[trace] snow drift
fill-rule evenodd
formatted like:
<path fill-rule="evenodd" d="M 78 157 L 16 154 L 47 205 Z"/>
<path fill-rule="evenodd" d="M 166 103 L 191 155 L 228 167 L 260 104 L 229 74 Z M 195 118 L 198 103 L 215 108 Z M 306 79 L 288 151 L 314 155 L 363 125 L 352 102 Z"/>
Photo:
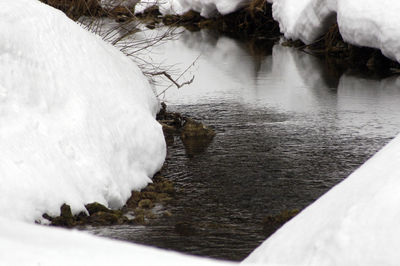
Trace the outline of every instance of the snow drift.
<path fill-rule="evenodd" d="M 96 36 L 87 32 L 59 11 L 33 0 L 2 0 L 0 4 L 0 173 L 1 187 L 0 216 L 18 220 L 33 221 L 46 212 L 56 216 L 62 203 L 69 204 L 74 212 L 84 210 L 84 204 L 96 201 L 111 207 L 121 207 L 130 195 L 132 189 L 140 189 L 151 181 L 150 177 L 160 168 L 165 157 L 165 144 L 161 128 L 154 118 L 159 105 L 146 79 L 136 65 L 119 51 Z"/>
<path fill-rule="evenodd" d="M 397 248 L 400 244 L 400 233 L 398 222 L 400 215 L 399 207 L 400 201 L 400 173 L 399 169 L 400 161 L 400 136 L 397 137 L 346 179 L 323 196 L 286 224 L 254 251 L 244 262 L 251 263 L 286 265 L 395 265 L 399 262 L 400 258 Z"/>
<path fill-rule="evenodd" d="M 278 21 L 281 29 L 287 39 L 300 39 L 307 44 L 313 42 L 324 33 L 333 23 L 337 21 L 341 34 L 346 42 L 356 45 L 380 49 L 384 55 L 396 61 L 400 62 L 400 46 L 397 41 L 400 37 L 400 31 L 397 29 L 400 24 L 400 18 L 397 13 L 400 9 L 400 2 L 393 0 L 384 0 L 380 1 L 368 0 L 355 0 L 351 1 L 345 0 L 273 0 L 273 13 L 274 19 Z"/>

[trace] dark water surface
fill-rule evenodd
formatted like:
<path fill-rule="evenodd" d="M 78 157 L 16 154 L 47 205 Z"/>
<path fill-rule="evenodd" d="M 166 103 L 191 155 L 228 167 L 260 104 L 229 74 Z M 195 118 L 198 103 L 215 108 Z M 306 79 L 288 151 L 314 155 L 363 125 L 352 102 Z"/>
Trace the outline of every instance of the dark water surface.
<path fill-rule="evenodd" d="M 87 229 L 95 234 L 205 256 L 233 260 L 242 260 L 267 237 L 261 221 L 268 215 L 275 215 L 285 210 L 304 208 L 348 175 L 397 134 L 400 124 L 400 83 L 397 77 L 377 80 L 354 76 L 348 73 L 339 76 L 328 69 L 322 61 L 307 54 L 276 44 L 271 51 L 265 50 L 260 54 L 250 44 L 202 32 L 190 33 L 185 31 L 180 38 L 154 49 L 155 58 L 167 65 L 181 63 L 178 67 L 184 69 L 201 55 L 186 75 L 187 80 L 194 74 L 196 80 L 190 85 L 180 89 L 170 88 L 162 97 L 169 108 L 195 118 L 214 128 L 217 134 L 208 147 L 186 149 L 179 138 L 170 146 L 164 175 L 174 182 L 178 190 L 175 200 L 166 206 L 158 206 L 160 214 L 165 208 L 174 215 L 154 220 L 147 226 L 119 226 Z"/>

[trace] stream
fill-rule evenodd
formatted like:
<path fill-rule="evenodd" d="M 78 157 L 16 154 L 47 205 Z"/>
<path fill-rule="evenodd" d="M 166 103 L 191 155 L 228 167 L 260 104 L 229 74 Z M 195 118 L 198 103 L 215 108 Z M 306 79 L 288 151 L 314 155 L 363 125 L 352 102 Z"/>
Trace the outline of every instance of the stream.
<path fill-rule="evenodd" d="M 194 32 L 184 31 L 177 37 L 151 49 L 153 60 L 170 67 L 176 78 L 182 71 L 191 66 L 179 81 L 184 82 L 194 76 L 193 82 L 179 89 L 171 87 L 158 97 L 167 104 L 169 111 L 176 111 L 196 119 L 213 128 L 217 134 L 211 142 L 198 145 L 184 145 L 177 135 L 169 146 L 163 175 L 174 182 L 177 191 L 175 199 L 166 205 L 156 205 L 155 212 L 162 213 L 167 209 L 173 216 L 163 216 L 146 226 L 130 225 L 103 227 L 90 227 L 85 229 L 94 234 L 183 252 L 196 255 L 236 261 L 243 259 L 263 241 L 268 235 L 263 226 L 263 219 L 270 215 L 276 215 L 286 210 L 303 209 L 347 176 L 393 138 L 397 134 L 400 123 L 400 83 L 397 76 L 381 79 L 377 79 L 354 73 L 339 73 L 318 58 L 294 49 L 271 43 L 260 49 L 254 48 L 250 42 L 244 42 L 204 31 Z M 165 86 L 158 86 L 158 93 L 164 90 Z"/>

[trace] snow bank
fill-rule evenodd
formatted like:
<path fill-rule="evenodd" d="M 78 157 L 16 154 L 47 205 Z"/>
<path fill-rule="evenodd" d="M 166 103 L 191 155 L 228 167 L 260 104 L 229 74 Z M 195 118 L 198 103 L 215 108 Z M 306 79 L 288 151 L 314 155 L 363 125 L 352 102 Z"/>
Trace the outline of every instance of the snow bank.
<path fill-rule="evenodd" d="M 354 45 L 370 47 L 380 49 L 384 55 L 394 60 L 400 61 L 400 46 L 397 41 L 400 37 L 400 31 L 398 27 L 400 20 L 398 13 L 400 9 L 400 2 L 395 0 L 384 0 L 380 1 L 368 0 L 268 0 L 268 2 L 273 3 L 273 16 L 275 20 L 279 22 L 280 28 L 285 37 L 289 39 L 299 39 L 308 44 L 314 41 L 327 31 L 330 26 L 337 21 L 342 35 L 345 41 Z M 136 12 L 140 13 L 146 8 L 153 5 L 158 5 L 163 14 L 182 14 L 190 10 L 198 11 L 203 17 L 208 17 L 212 16 L 218 12 L 224 15 L 235 11 L 242 7 L 250 2 L 250 0 L 143 0 L 137 5 Z"/>
<path fill-rule="evenodd" d="M 374 0 L 362 0 L 354 1 L 338 0 L 337 13 L 338 11 L 338 21 L 341 33 L 344 39 L 348 42 L 356 45 L 376 48 L 381 50 L 384 55 L 396 61 L 400 62 L 400 45 L 398 41 L 400 38 L 400 32 L 399 28 L 400 24 L 400 18 L 398 15 L 400 8 L 400 1 L 392 0 L 372 1 Z"/>
<path fill-rule="evenodd" d="M 132 189 L 140 189 L 150 182 L 150 178 L 161 166 L 165 157 L 165 145 L 162 130 L 154 118 L 159 105 L 146 79 L 136 65 L 119 51 L 96 36 L 87 32 L 60 12 L 37 1 L 29 0 L 2 0 L 0 4 L 0 178 L 0 215 L 13 219 L 32 221 L 39 219 L 44 212 L 54 215 L 59 214 L 59 207 L 64 203 L 70 204 L 74 212 L 82 210 L 85 203 L 96 201 L 112 207 L 120 207 L 128 198 Z"/>
<path fill-rule="evenodd" d="M 329 26 L 336 22 L 336 0 L 274 0 L 273 5 L 273 13 L 274 19 L 278 21 L 282 32 L 284 33 L 286 38 L 293 39 L 301 39 L 304 43 L 309 43 L 313 41 L 324 33 L 325 33 Z"/>
<path fill-rule="evenodd" d="M 136 12 L 140 13 L 145 9 L 151 6 L 158 5 L 162 14 L 177 14 L 181 15 L 190 10 L 193 10 L 200 13 L 204 17 L 210 17 L 216 14 L 217 12 L 223 15 L 233 12 L 244 6 L 250 2 L 250 0 L 141 0 L 140 4 L 136 8 Z"/>
<path fill-rule="evenodd" d="M 273 13 L 274 19 L 278 21 L 281 29 L 287 39 L 299 39 L 308 44 L 314 41 L 324 33 L 337 20 L 341 34 L 346 42 L 356 45 L 380 49 L 384 55 L 394 60 L 400 61 L 400 46 L 397 41 L 400 37 L 400 30 L 397 29 L 400 24 L 400 18 L 397 11 L 400 10 L 400 2 L 395 0 L 384 0 L 380 1 L 366 0 L 273 0 Z"/>
<path fill-rule="evenodd" d="M 114 265 L 118 266 L 145 265 L 163 265 L 167 266 L 184 265 L 198 266 L 205 265 L 213 266 L 224 265 L 236 265 L 237 264 L 183 255 L 177 253 L 113 240 L 109 240 L 96 237 L 77 231 L 69 231 L 62 229 L 26 224 L 17 222 L 13 223 L 0 218 L 0 264 L 8 266 L 30 266 L 34 265 L 47 266 L 91 266 L 107 266 Z"/>
<path fill-rule="evenodd" d="M 292 264 L 303 265 L 397 265 L 400 260 L 400 256 L 397 248 L 400 244 L 400 232 L 398 224 L 400 217 L 400 212 L 398 207 L 400 203 L 400 173 L 399 169 L 400 161 L 400 135 L 396 138 L 340 184 L 336 186 L 280 229 L 252 253 L 244 262 L 284 265 Z"/>

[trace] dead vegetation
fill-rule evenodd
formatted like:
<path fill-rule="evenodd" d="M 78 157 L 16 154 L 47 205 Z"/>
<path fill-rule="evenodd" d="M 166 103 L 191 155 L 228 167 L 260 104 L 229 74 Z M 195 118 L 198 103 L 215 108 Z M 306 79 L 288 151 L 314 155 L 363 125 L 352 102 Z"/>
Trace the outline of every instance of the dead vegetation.
<path fill-rule="evenodd" d="M 104 11 L 101 6 L 98 0 L 40 0 L 44 3 L 49 5 L 62 11 L 69 17 L 75 20 L 82 16 L 91 16 L 91 17 L 104 15 Z"/>

